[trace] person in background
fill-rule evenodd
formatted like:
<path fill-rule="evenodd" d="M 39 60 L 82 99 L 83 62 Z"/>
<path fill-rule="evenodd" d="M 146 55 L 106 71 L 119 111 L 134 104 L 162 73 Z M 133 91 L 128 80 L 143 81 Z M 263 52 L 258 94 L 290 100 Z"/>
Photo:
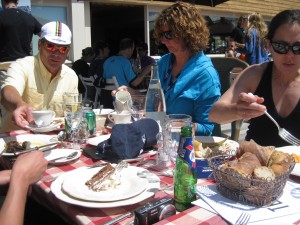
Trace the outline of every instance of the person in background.
<path fill-rule="evenodd" d="M 75 72 L 77 75 L 81 75 L 84 77 L 89 77 L 90 64 L 93 60 L 95 58 L 95 54 L 92 48 L 93 47 L 88 47 L 84 49 L 82 49 L 82 57 L 73 63 L 72 68 Z M 85 91 L 85 89 L 80 79 L 78 79 L 78 91 L 84 95 Z"/>
<path fill-rule="evenodd" d="M 39 35 L 41 30 L 41 25 L 33 16 L 22 10 L 17 8 L 18 0 L 1 0 L 2 6 L 4 10 L 0 12 L 0 62 L 14 61 L 19 58 L 22 58 L 26 56 L 32 55 L 31 43 L 33 34 Z"/>
<path fill-rule="evenodd" d="M 242 73 L 228 90 L 212 108 L 209 115 L 210 120 L 214 121 L 221 124 L 243 119 L 251 120 L 247 131 L 246 140 L 253 140 L 259 144 L 265 146 L 273 145 L 277 147 L 291 145 L 278 136 L 278 129 L 275 125 L 264 113 L 267 110 L 270 115 L 276 120 L 281 127 L 286 129 L 293 135 L 300 139 L 300 103 L 299 105 L 300 95 L 299 89 L 300 87 L 300 10 L 286 10 L 279 13 L 272 19 L 267 36 L 267 46 L 273 57 L 274 61 L 251 66 L 246 69 Z"/>
<path fill-rule="evenodd" d="M 18 60 L 11 64 L 5 75 L 3 74 L 0 76 L 2 113 L 2 130 L 7 131 L 20 128 L 24 128 L 31 123 L 33 123 L 32 110 L 50 109 L 55 111 L 57 116 L 62 116 L 63 110 L 62 111 L 63 96 L 65 92 L 78 92 L 78 78 L 75 72 L 70 68 L 64 64 L 70 49 L 71 39 L 72 33 L 66 25 L 58 21 L 46 23 L 42 28 L 41 38 L 38 42 L 39 55 L 33 56 L 28 56 Z"/>
<path fill-rule="evenodd" d="M 9 188 L 7 194 L 0 211 L 0 218 L 1 224 L 5 224 L 22 225 L 24 220 L 24 216 L 25 206 L 27 198 L 27 194 L 30 188 L 30 186 L 40 180 L 40 179 L 47 168 L 48 163 L 44 156 L 43 152 L 39 151 L 36 151 L 24 154 L 17 157 L 17 158 L 13 165 L 12 170 L 6 170 L 0 171 L 0 185 L 4 185 L 9 184 Z"/>
<path fill-rule="evenodd" d="M 150 77 L 151 75 L 151 65 L 157 64 L 156 63 L 155 59 L 149 56 L 148 55 L 148 47 L 147 43 L 143 42 L 139 42 L 136 47 L 137 53 L 139 55 L 141 66 L 141 71 L 145 70 L 145 69 L 149 70 L 149 72 L 146 76 L 146 77 L 143 81 L 138 87 L 138 89 L 148 89 Z"/>
<path fill-rule="evenodd" d="M 258 13 L 254 13 L 249 16 L 249 21 L 248 30 L 246 35 L 246 39 L 244 44 L 236 42 L 235 43 L 235 44 L 238 48 L 238 52 L 242 54 L 245 54 L 245 60 L 249 65 L 258 64 L 260 63 L 269 61 L 268 53 L 265 36 L 266 36 L 267 32 L 267 26 L 264 21 L 262 16 Z"/>
<path fill-rule="evenodd" d="M 230 38 L 230 40 L 239 44 L 244 44 L 245 42 L 246 35 L 246 31 L 248 24 L 248 17 L 246 16 L 240 16 L 238 20 L 237 25 L 232 31 Z"/>
<path fill-rule="evenodd" d="M 108 58 L 110 51 L 109 47 L 107 43 L 101 40 L 97 42 L 96 43 L 93 47 L 94 52 L 96 56 L 91 63 L 89 73 L 90 76 L 95 76 L 97 81 L 94 82 L 97 84 L 98 84 L 101 77 L 103 77 L 103 67 L 104 61 Z"/>
<path fill-rule="evenodd" d="M 147 66 L 152 65 L 156 63 L 155 59 L 151 58 L 153 57 L 148 56 L 148 47 L 147 43 L 143 42 L 139 42 L 141 43 L 138 43 L 136 47 L 137 51 L 137 52 L 139 55 L 141 63 L 141 66 L 142 70 L 147 67 Z"/>
<path fill-rule="evenodd" d="M 120 41 L 119 49 L 119 53 L 117 55 L 109 57 L 104 63 L 103 68 L 104 68 L 103 73 L 103 77 L 106 79 L 110 79 L 114 76 L 115 76 L 120 86 L 124 85 L 127 86 L 131 86 L 135 88 L 142 82 L 146 74 L 150 72 L 150 68 L 149 71 L 145 70 L 140 73 L 137 75 L 134 70 L 130 61 L 130 59 L 132 55 L 135 48 L 135 45 L 133 40 L 129 38 L 125 38 Z"/>

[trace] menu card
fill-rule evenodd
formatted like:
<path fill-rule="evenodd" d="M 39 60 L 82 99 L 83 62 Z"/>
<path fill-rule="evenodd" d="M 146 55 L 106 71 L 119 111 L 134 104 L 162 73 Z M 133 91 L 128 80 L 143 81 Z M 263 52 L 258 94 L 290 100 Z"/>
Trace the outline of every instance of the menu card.
<path fill-rule="evenodd" d="M 284 189 L 282 196 L 270 206 L 260 207 L 243 204 L 232 200 L 225 197 L 220 194 L 217 189 L 216 185 L 204 186 L 197 186 L 197 193 L 201 198 L 193 202 L 194 205 L 197 205 L 206 209 L 217 213 L 226 220 L 233 224 L 236 222 L 240 215 L 244 212 L 251 214 L 251 217 L 248 224 L 300 224 L 300 209 L 299 205 L 300 195 L 300 184 L 294 182 L 289 179 Z"/>

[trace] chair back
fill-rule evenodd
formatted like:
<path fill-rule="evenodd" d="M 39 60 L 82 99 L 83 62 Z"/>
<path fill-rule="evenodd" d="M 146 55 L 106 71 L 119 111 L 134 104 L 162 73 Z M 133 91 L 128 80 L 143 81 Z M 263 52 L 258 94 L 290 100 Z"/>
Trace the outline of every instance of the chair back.
<path fill-rule="evenodd" d="M 113 91 L 111 90 L 116 90 L 119 86 L 116 76 L 112 76 L 112 78 L 110 79 L 106 79 L 105 82 L 106 84 L 104 88 L 102 89 Z"/>
<path fill-rule="evenodd" d="M 101 93 L 101 89 L 96 87 L 94 84 L 95 79 L 94 76 L 86 77 L 85 77 L 80 74 L 78 75 L 85 89 L 85 92 L 84 99 L 87 99 L 88 88 L 91 87 L 96 89 L 96 92 L 93 104 L 94 108 L 97 108 L 98 104 L 98 98 L 99 98 Z"/>
<path fill-rule="evenodd" d="M 242 70 L 248 67 L 249 66 L 246 62 L 241 60 L 237 58 L 227 57 L 213 57 L 215 58 L 211 58 L 213 64 L 216 70 L 218 71 L 220 79 L 221 87 L 221 94 L 224 94 L 229 88 L 231 83 L 230 80 L 230 72 L 235 68 L 241 68 Z"/>
<path fill-rule="evenodd" d="M 213 64 L 216 70 L 218 71 L 220 79 L 221 87 L 221 94 L 223 95 L 229 88 L 232 82 L 231 77 L 231 71 L 236 70 L 236 68 L 241 68 L 240 72 L 241 71 L 249 66 L 246 62 L 241 60 L 237 58 L 227 57 L 214 57 L 212 58 L 211 59 Z M 233 121 L 231 124 L 231 135 L 230 139 L 237 141 L 238 141 L 241 127 L 243 122 L 243 120 L 239 120 L 237 121 Z M 216 124 L 214 129 L 213 131 L 213 135 L 218 136 L 223 136 L 221 129 L 221 125 L 220 124 Z"/>

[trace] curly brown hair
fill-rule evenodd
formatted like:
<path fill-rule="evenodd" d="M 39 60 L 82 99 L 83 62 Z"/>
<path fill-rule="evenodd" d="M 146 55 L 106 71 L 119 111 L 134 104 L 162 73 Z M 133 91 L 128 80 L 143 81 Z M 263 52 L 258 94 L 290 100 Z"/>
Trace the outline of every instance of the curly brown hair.
<path fill-rule="evenodd" d="M 165 9 L 159 14 L 155 21 L 154 33 L 154 37 L 157 44 L 161 44 L 161 35 L 163 26 L 168 26 L 172 33 L 175 38 L 179 38 L 183 40 L 187 48 L 194 54 L 195 54 L 207 48 L 209 40 L 209 30 L 207 26 L 206 21 L 201 15 L 198 9 L 193 5 L 188 3 L 182 2 L 176 2 L 176 3 Z"/>

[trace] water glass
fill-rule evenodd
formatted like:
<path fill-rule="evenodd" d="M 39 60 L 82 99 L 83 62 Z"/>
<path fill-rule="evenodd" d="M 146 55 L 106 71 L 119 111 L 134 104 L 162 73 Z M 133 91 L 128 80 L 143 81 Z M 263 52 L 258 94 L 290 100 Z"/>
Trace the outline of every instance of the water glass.
<path fill-rule="evenodd" d="M 167 150 L 168 153 L 171 159 L 174 163 L 176 162 L 177 152 L 179 144 L 181 133 L 181 127 L 185 126 L 187 123 L 192 122 L 192 120 L 191 116 L 183 114 L 170 114 L 165 117 L 165 123 L 163 131 L 164 139 L 164 146 L 166 146 Z"/>
<path fill-rule="evenodd" d="M 80 111 L 73 112 L 67 111 L 64 112 L 65 120 L 65 125 L 66 129 L 65 129 L 67 141 L 71 141 L 71 145 L 67 147 L 70 147 L 76 149 L 80 148 L 80 144 L 82 132 L 83 131 L 87 130 L 87 123 L 84 122 L 83 119 L 82 115 L 82 111 L 78 110 Z M 86 124 L 85 128 L 84 130 L 84 124 Z"/>
<path fill-rule="evenodd" d="M 144 95 L 132 95 L 132 102 L 131 111 L 132 117 L 134 120 L 135 121 L 139 120 L 145 117 L 145 102 L 146 96 Z"/>
<path fill-rule="evenodd" d="M 64 111 L 72 112 L 76 112 L 77 111 L 81 108 L 82 100 L 82 94 L 78 93 L 65 92 L 63 96 L 63 107 Z"/>

